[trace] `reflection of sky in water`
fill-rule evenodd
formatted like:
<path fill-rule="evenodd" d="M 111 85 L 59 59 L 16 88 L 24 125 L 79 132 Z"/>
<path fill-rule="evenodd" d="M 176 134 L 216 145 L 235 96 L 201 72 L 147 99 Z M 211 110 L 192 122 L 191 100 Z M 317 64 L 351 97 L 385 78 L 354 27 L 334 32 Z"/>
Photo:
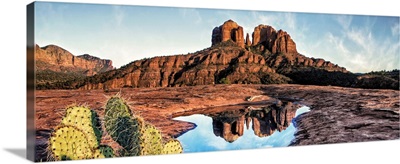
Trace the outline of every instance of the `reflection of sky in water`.
<path fill-rule="evenodd" d="M 196 128 L 187 132 L 181 136 L 177 138 L 182 144 L 184 149 L 184 153 L 193 152 L 202 152 L 209 151 L 228 150 L 251 149 L 257 148 L 276 147 L 288 146 L 294 138 L 294 134 L 296 130 L 292 123 L 286 129 L 281 132 L 275 131 L 272 135 L 265 137 L 260 138 L 254 134 L 252 127 L 252 123 L 250 123 L 249 129 L 244 128 L 244 134 L 235 141 L 231 143 L 225 141 L 223 138 L 215 136 L 213 132 L 212 118 L 210 117 L 199 114 L 194 114 L 194 115 L 178 117 L 174 118 L 174 120 L 178 120 L 190 122 L 194 123 L 198 126 Z M 301 114 L 309 111 L 309 107 L 302 107 L 297 110 L 295 115 L 296 117 Z"/>

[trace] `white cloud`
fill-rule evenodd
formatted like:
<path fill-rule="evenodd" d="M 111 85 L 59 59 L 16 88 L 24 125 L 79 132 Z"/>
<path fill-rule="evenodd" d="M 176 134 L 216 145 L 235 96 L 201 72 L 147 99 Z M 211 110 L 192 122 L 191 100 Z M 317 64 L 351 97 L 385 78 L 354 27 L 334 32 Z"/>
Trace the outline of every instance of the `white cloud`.
<path fill-rule="evenodd" d="M 376 21 L 375 19 L 367 19 L 362 27 L 351 26 L 353 16 L 342 15 L 334 16 L 334 20 L 339 24 L 339 32 L 335 32 L 335 35 L 329 31 L 325 37 L 329 44 L 323 47 L 328 50 L 327 58 L 331 58 L 334 63 L 344 67 L 353 72 L 368 72 L 374 70 L 381 70 L 384 65 L 385 65 L 383 61 L 390 63 L 390 61 L 386 61 L 387 58 L 392 58 L 393 54 L 387 51 L 387 47 L 393 43 L 388 40 L 386 45 L 380 44 L 377 39 L 372 28 Z M 384 55 L 388 55 L 383 59 L 377 58 L 382 55 Z"/>
<path fill-rule="evenodd" d="M 56 6 L 51 3 L 37 3 L 36 9 L 35 22 L 35 42 L 39 44 L 41 46 L 45 46 L 49 44 L 55 44 L 56 39 L 57 40 L 62 40 L 65 28 L 69 26 L 69 22 L 65 21 L 65 13 L 68 13 L 68 5 Z"/>
<path fill-rule="evenodd" d="M 332 33 L 328 33 L 325 38 L 329 43 L 329 47 L 332 53 L 328 56 L 334 56 L 336 63 L 346 68 L 350 71 L 355 72 L 365 72 L 382 70 L 384 69 L 389 70 L 398 67 L 399 65 L 398 53 L 400 49 L 400 43 L 391 41 L 390 38 L 387 38 L 382 41 L 378 41 L 371 28 L 371 26 L 365 26 L 361 28 L 342 29 L 342 35 L 338 36 L 334 36 Z"/>
<path fill-rule="evenodd" d="M 296 19 L 294 14 L 292 13 L 291 13 L 287 12 L 289 13 L 284 13 L 284 21 L 283 25 L 284 24 L 290 29 L 295 29 L 296 27 Z"/>
<path fill-rule="evenodd" d="M 113 8 L 113 14 L 115 22 L 117 26 L 117 27 L 121 26 L 125 16 L 124 12 L 122 7 L 118 5 L 114 5 Z"/>
<path fill-rule="evenodd" d="M 252 31 L 253 32 L 255 27 L 261 24 L 267 25 L 271 26 L 277 30 L 281 29 L 288 32 L 292 37 L 295 41 L 300 39 L 304 37 L 305 31 L 309 30 L 307 25 L 303 23 L 299 23 L 296 18 L 296 14 L 295 13 L 287 12 L 269 12 L 255 11 L 251 11 L 251 12 L 246 22 L 242 22 L 238 23 L 244 28 L 245 33 L 249 33 L 251 38 Z"/>
<path fill-rule="evenodd" d="M 363 48 L 364 50 L 368 50 L 374 46 L 375 42 L 372 37 L 371 29 L 365 28 L 367 29 L 354 29 L 354 28 L 350 30 L 346 30 L 346 36 L 352 41 Z"/>
<path fill-rule="evenodd" d="M 277 19 L 277 17 L 269 15 L 270 14 L 263 14 L 260 12 L 256 11 L 252 11 L 252 15 L 253 19 L 258 20 L 259 23 L 262 24 L 272 25 L 276 25 Z"/>
<path fill-rule="evenodd" d="M 281 29 L 285 31 L 298 29 L 297 28 L 297 22 L 295 14 L 290 12 L 279 12 L 273 13 L 267 12 L 269 13 L 253 11 L 251 15 L 252 15 L 254 21 L 259 22 L 259 24 L 271 25 L 272 26 L 276 29 L 278 30 Z"/>
<path fill-rule="evenodd" d="M 349 54 L 351 54 L 347 47 L 343 44 L 343 39 L 341 39 L 338 37 L 333 35 L 332 33 L 328 32 L 326 36 L 326 38 L 330 44 L 328 45 L 335 45 L 333 46 L 329 46 L 332 48 L 337 50 L 337 53 L 338 51 L 340 55 L 346 57 L 350 57 L 351 55 Z"/>
<path fill-rule="evenodd" d="M 395 24 L 391 27 L 391 31 L 393 36 L 398 35 L 400 35 L 400 22 L 396 24 Z"/>
<path fill-rule="evenodd" d="M 181 8 L 183 9 L 179 9 L 179 11 L 181 15 L 184 19 L 189 19 L 195 23 L 196 24 L 201 24 L 202 22 L 202 18 L 198 10 L 189 8 Z"/>
<path fill-rule="evenodd" d="M 349 15 L 338 15 L 336 18 L 336 20 L 340 25 L 343 29 L 348 29 L 350 27 L 353 17 Z"/>
<path fill-rule="evenodd" d="M 378 36 L 374 28 L 376 26 L 377 18 L 375 17 L 368 17 L 358 26 L 352 26 L 353 16 L 338 15 L 333 18 L 338 24 L 338 25 L 335 31 L 327 32 L 325 36 L 322 40 L 323 44 L 318 48 L 319 52 L 326 52 L 321 57 L 341 66 L 352 72 L 365 72 L 376 71 L 385 69 L 388 70 L 399 67 L 399 56 L 398 58 L 400 44 L 395 38 L 386 35 Z M 396 26 L 391 26 L 392 33 L 394 33 Z"/>

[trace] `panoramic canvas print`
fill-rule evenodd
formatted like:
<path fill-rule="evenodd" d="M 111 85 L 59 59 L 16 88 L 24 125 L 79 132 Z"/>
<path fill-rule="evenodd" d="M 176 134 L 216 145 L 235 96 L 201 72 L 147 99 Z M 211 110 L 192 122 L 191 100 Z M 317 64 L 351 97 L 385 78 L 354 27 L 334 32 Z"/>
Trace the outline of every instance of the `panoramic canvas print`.
<path fill-rule="evenodd" d="M 33 140 L 29 154 L 36 162 L 106 158 L 251 149 L 387 140 L 399 139 L 400 134 L 399 125 L 399 83 L 400 17 L 382 16 L 354 15 L 215 9 L 69 3 L 35 2 L 28 6 L 28 45 L 27 49 L 28 103 L 28 140 Z"/>

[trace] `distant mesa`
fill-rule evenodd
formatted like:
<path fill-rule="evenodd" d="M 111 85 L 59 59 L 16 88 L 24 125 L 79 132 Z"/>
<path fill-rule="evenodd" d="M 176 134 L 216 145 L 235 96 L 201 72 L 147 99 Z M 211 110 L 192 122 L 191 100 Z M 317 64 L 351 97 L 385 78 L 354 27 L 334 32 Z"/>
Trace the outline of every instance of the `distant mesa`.
<path fill-rule="evenodd" d="M 36 80 L 38 84 L 48 84 L 83 78 L 114 69 L 113 65 L 111 60 L 103 59 L 86 54 L 78 56 L 74 55 L 68 51 L 58 46 L 54 45 L 48 45 L 44 47 L 40 47 L 39 45 L 35 45 L 35 69 L 37 76 Z"/>
<path fill-rule="evenodd" d="M 40 71 L 45 70 L 49 70 L 57 72 L 74 71 L 84 71 L 86 76 L 91 76 L 95 74 L 103 72 L 114 69 L 112 65 L 112 60 L 102 59 L 86 54 L 78 56 L 74 55 L 68 51 L 58 46 L 54 45 L 49 45 L 42 48 L 37 45 L 36 46 L 35 52 L 36 62 L 41 63 L 36 65 L 36 70 Z"/>

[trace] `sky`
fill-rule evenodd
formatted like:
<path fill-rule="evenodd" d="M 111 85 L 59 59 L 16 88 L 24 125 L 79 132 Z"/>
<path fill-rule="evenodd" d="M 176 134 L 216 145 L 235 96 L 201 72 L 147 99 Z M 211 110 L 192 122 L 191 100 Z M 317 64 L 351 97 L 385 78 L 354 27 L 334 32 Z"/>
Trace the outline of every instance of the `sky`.
<path fill-rule="evenodd" d="M 286 12 L 278 12 L 239 10 L 205 9 L 166 7 L 154 7 L 118 5 L 37 2 L 35 8 L 35 43 L 42 47 L 51 44 L 57 45 L 76 55 L 88 54 L 113 61 L 113 65 L 118 68 L 135 60 L 156 56 L 184 54 L 201 50 L 210 46 L 212 29 L 223 24 L 227 20 L 232 19 L 244 28 L 244 32 L 251 34 L 256 26 L 260 24 L 272 25 L 276 30 L 281 29 L 288 32 L 296 43 L 297 51 L 308 57 L 321 58 L 343 67 L 352 72 L 366 72 L 370 71 L 400 69 L 400 17 L 333 14 L 317 14 Z"/>

